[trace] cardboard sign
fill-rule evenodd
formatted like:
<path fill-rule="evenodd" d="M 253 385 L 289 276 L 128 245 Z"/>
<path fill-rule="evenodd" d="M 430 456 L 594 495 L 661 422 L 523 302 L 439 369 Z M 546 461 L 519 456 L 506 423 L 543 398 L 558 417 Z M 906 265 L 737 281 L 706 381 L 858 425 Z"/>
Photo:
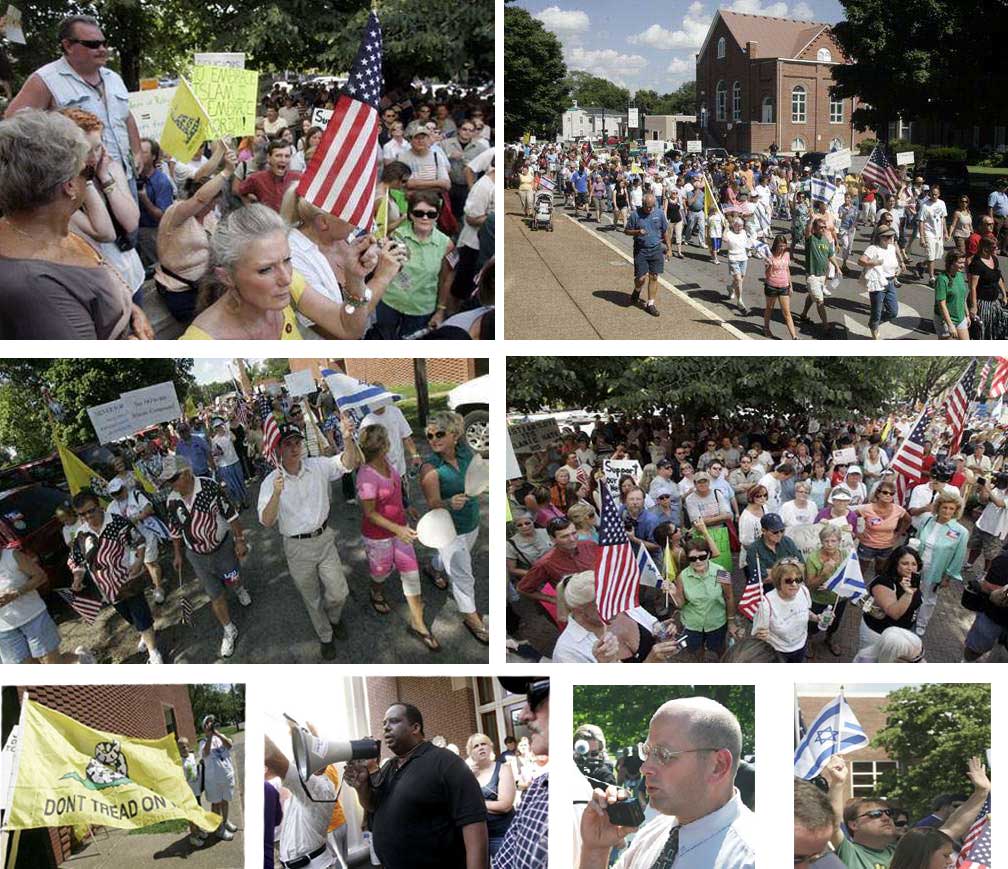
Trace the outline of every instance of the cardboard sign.
<path fill-rule="evenodd" d="M 256 71 L 217 66 L 198 65 L 193 67 L 190 83 L 194 93 L 210 117 L 213 136 L 250 136 L 254 134 L 258 85 L 258 75 Z"/>
<path fill-rule="evenodd" d="M 850 447 L 833 451 L 832 458 L 833 463 L 837 465 L 841 464 L 848 465 L 857 463 L 856 448 Z"/>
<path fill-rule="evenodd" d="M 292 397 L 307 395 L 314 393 L 317 389 L 314 379 L 310 370 L 304 369 L 285 375 L 284 379 L 287 390 Z"/>
<path fill-rule="evenodd" d="M 867 155 L 863 156 L 859 155 L 851 158 L 850 173 L 854 175 L 858 175 L 862 173 L 867 163 L 869 158 Z"/>
<path fill-rule="evenodd" d="M 244 69 L 245 63 L 245 53 L 203 52 L 197 52 L 194 56 L 194 63 L 197 65 L 203 65 L 223 67 L 239 69 Z"/>
<path fill-rule="evenodd" d="M 149 89 L 128 93 L 130 109 L 137 123 L 141 138 L 149 138 L 159 142 L 169 114 L 169 108 L 175 96 L 177 87 Z"/>
<path fill-rule="evenodd" d="M 687 140 L 687 153 L 702 153 L 702 140 Z"/>
<path fill-rule="evenodd" d="M 174 383 L 169 381 L 120 394 L 120 399 L 131 415 L 135 432 L 153 425 L 178 419 L 183 415 L 178 400 Z"/>
<path fill-rule="evenodd" d="M 328 123 L 334 113 L 334 110 L 322 108 L 315 108 L 312 113 L 311 120 L 312 126 L 317 126 L 324 130 Z"/>
<path fill-rule="evenodd" d="M 839 171 L 847 168 L 851 165 L 852 159 L 851 149 L 842 149 L 837 151 L 827 153 L 824 158 L 823 162 L 824 168 L 828 171 Z"/>
<path fill-rule="evenodd" d="M 913 151 L 909 152 L 900 152 L 896 154 L 896 159 L 897 165 L 913 165 L 915 162 L 915 155 Z"/>
<path fill-rule="evenodd" d="M 603 469 L 606 475 L 606 482 L 613 496 L 618 498 L 619 490 L 619 479 L 626 475 L 631 475 L 638 484 L 643 472 L 640 463 L 634 459 L 605 459 L 603 463 Z"/>
<path fill-rule="evenodd" d="M 4 35 L 9 42 L 25 45 L 26 41 L 22 27 L 22 14 L 20 10 L 12 5 L 9 5 L 4 17 L 5 21 Z"/>
<path fill-rule="evenodd" d="M 518 453 L 531 453 L 539 450 L 560 439 L 560 430 L 555 418 L 547 418 L 534 421 L 518 423 L 509 426 L 508 431 L 514 450 Z"/>
<path fill-rule="evenodd" d="M 117 441 L 134 433 L 134 429 L 131 412 L 121 399 L 117 399 L 88 409 L 88 414 L 100 444 L 104 444 Z"/>

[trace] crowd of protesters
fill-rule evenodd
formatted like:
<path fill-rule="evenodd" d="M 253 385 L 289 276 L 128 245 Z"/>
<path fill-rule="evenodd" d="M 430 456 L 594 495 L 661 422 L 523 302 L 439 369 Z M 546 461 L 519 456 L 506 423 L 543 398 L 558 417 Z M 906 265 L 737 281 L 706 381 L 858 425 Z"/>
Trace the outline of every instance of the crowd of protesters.
<path fill-rule="evenodd" d="M 494 156 L 489 104 L 472 91 L 395 89 L 382 96 L 379 177 L 371 223 L 360 236 L 351 223 L 322 211 L 298 195 L 295 188 L 318 150 L 324 127 L 311 125 L 314 108 L 333 108 L 334 88 L 308 84 L 282 94 L 277 88 L 264 96 L 253 136 L 207 142 L 188 164 L 161 152 L 158 142 L 140 136 L 121 77 L 106 67 L 110 50 L 97 20 L 80 14 L 65 19 L 60 28 L 61 57 L 35 71 L 7 106 L 0 136 L 0 338 L 153 339 L 156 331 L 189 339 L 299 339 L 305 329 L 323 338 L 482 338 L 494 336 Z M 155 312 L 151 280 L 162 303 Z"/>
<path fill-rule="evenodd" d="M 556 440 L 518 457 L 523 476 L 508 482 L 511 514 L 507 546 L 509 649 L 519 657 L 560 661 L 649 661 L 706 659 L 803 661 L 810 656 L 828 660 L 841 656 L 842 624 L 857 640 L 855 661 L 920 661 L 925 658 L 929 626 L 937 605 L 973 619 L 960 655 L 975 661 L 1008 640 L 1008 553 L 1001 550 L 1008 533 L 1008 473 L 1004 469 L 1006 427 L 983 419 L 968 422 L 960 451 L 949 455 L 947 423 L 934 422 L 923 445 L 923 472 L 918 479 L 899 478 L 890 463 L 916 417 L 851 419 L 829 425 L 808 419 L 684 422 L 674 417 L 596 417 L 593 423 L 563 428 Z M 642 578 L 639 605 L 605 624 L 598 613 L 594 572 L 599 553 L 599 519 L 609 460 L 625 460 L 609 477 L 629 539 L 642 564 L 645 551 L 663 582 Z M 866 593 L 839 595 L 823 586 L 846 566 L 855 551 Z M 761 581 L 765 592 L 754 610 L 738 610 L 746 582 Z"/>
<path fill-rule="evenodd" d="M 1008 288 L 997 256 L 1008 254 L 1008 178 L 995 179 L 986 203 L 972 203 L 967 194 L 947 203 L 939 184 L 928 184 L 909 167 L 900 167 L 896 190 L 878 186 L 851 170 L 828 171 L 794 156 L 779 156 L 774 145 L 766 156 L 720 159 L 682 152 L 681 144 L 659 157 L 619 147 L 596 151 L 586 142 L 509 146 L 504 153 L 507 184 L 517 187 L 523 211 L 530 219 L 542 192 L 551 212 L 555 198 L 571 209 L 574 218 L 639 237 L 642 226 L 657 222 L 655 233 L 634 240 L 635 284 L 633 303 L 645 292 L 645 310 L 657 317 L 653 283 L 671 257 L 683 258 L 683 243 L 705 249 L 712 265 L 727 260 L 727 300 L 745 315 L 754 300 L 743 300 L 742 287 L 751 258 L 764 270 L 764 297 L 758 306 L 764 314 L 764 334 L 769 338 L 772 311 L 779 302 L 788 336 L 797 337 L 791 310 L 794 274 L 805 273 L 807 294 L 802 317 L 806 318 L 813 304 L 824 329 L 828 324 L 828 298 L 843 276 L 859 279 L 870 298 L 869 330 L 876 339 L 882 323 L 898 317 L 900 280 L 924 283 L 934 289 L 933 328 L 942 339 L 1008 338 Z M 816 199 L 815 179 L 827 181 L 826 193 Z M 856 238 L 865 248 L 856 255 L 854 248 Z M 602 225 L 604 213 L 611 215 L 609 225 Z"/>

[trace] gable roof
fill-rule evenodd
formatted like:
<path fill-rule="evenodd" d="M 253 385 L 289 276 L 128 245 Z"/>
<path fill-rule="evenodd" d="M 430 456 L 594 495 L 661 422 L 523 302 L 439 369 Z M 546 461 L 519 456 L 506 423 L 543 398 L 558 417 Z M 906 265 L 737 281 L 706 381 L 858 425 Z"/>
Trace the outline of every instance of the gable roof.
<path fill-rule="evenodd" d="M 744 50 L 748 41 L 758 42 L 759 57 L 764 58 L 796 58 L 817 37 L 825 30 L 830 30 L 832 25 L 824 23 L 774 17 L 735 12 L 727 9 L 718 9 L 699 53 L 704 54 L 719 19 L 723 21 L 740 48 Z"/>

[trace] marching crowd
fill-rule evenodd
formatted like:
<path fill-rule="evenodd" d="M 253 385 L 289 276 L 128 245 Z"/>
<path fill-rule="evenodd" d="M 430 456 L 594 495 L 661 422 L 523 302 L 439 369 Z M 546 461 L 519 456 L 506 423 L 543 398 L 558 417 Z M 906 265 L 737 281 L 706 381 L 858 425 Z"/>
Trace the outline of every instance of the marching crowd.
<path fill-rule="evenodd" d="M 597 417 L 589 433 L 564 427 L 558 439 L 520 457 L 524 476 L 508 483 L 512 519 L 507 542 L 509 648 L 521 657 L 569 662 L 703 660 L 706 653 L 722 660 L 801 662 L 808 656 L 841 656 L 839 631 L 848 612 L 856 613 L 858 640 L 855 661 L 923 661 L 929 623 L 939 603 L 973 619 L 960 656 L 975 661 L 1008 641 L 1008 552 L 1001 551 L 1008 532 L 1008 472 L 1004 468 L 1006 427 L 977 420 L 967 424 L 960 452 L 949 455 L 946 423 L 934 422 L 924 438 L 921 476 L 909 481 L 890 466 L 896 450 L 913 426 L 913 417 L 853 419 L 830 425 L 811 419 L 684 422 L 664 417 Z M 604 624 L 595 597 L 603 485 L 618 496 L 622 522 L 641 567 L 640 604 Z M 847 574 L 854 561 L 865 591 L 826 589 L 826 582 Z M 524 629 L 538 635 L 535 644 L 520 637 Z M 965 576 L 968 568 L 982 572 L 983 580 Z"/>
<path fill-rule="evenodd" d="M 603 224 L 603 213 L 611 214 L 610 228 L 634 236 L 635 282 L 634 305 L 643 291 L 646 311 L 658 317 L 654 285 L 670 257 L 683 258 L 683 242 L 707 251 L 712 264 L 727 261 L 727 297 L 745 315 L 750 310 L 741 293 L 750 258 L 757 258 L 764 269 L 764 333 L 770 337 L 770 317 L 778 301 L 789 336 L 797 337 L 791 310 L 794 272 L 805 273 L 807 294 L 801 317 L 807 317 L 813 304 L 824 328 L 828 325 L 827 298 L 843 276 L 859 279 L 870 296 L 869 329 L 877 339 L 880 324 L 898 317 L 901 280 L 925 283 L 934 289 L 933 326 L 938 338 L 1008 338 L 1008 293 L 998 256 L 1008 254 L 1008 178 L 996 179 L 985 203 L 971 203 L 967 194 L 947 203 L 939 184 L 925 185 L 923 177 L 901 166 L 892 189 L 851 170 L 827 170 L 824 161 L 817 169 L 798 157 L 778 157 L 775 145 L 766 156 L 720 159 L 668 150 L 663 158 L 630 152 L 625 146 L 599 153 L 584 144 L 513 145 L 506 150 L 505 173 L 508 184 L 517 188 L 525 216 L 531 217 L 540 203 L 551 213 L 555 194 L 584 221 Z M 858 231 L 866 248 L 859 255 L 853 250 Z"/>
<path fill-rule="evenodd" d="M 465 627 L 479 643 L 488 644 L 487 619 L 477 611 L 471 552 L 479 535 L 479 500 L 465 495 L 465 474 L 475 454 L 465 442 L 461 416 L 447 411 L 431 415 L 424 433 L 430 453 L 422 458 L 404 414 L 393 405 L 376 408 L 356 424 L 352 415 L 338 413 L 335 399 L 324 385 L 311 398 L 258 397 L 279 437 L 275 454 L 263 437 L 266 423 L 249 400 L 235 398 L 116 446 L 115 475 L 105 482 L 97 478 L 58 510 L 74 582 L 66 599 L 76 611 L 93 620 L 101 606 L 109 604 L 137 633 L 150 663 L 162 663 L 147 584 L 155 607 L 163 603 L 170 586 L 164 579 L 160 553 L 171 549 L 172 574 L 180 584 L 185 560 L 209 597 L 211 610 L 222 631 L 220 658 L 232 657 L 239 633 L 229 611 L 231 595 L 243 608 L 253 605 L 242 571 L 249 552 L 243 510 L 255 505 L 257 522 L 279 532 L 287 568 L 319 640 L 321 660 L 334 660 L 348 635 L 343 611 L 350 592 L 330 516 L 333 482 L 340 479 L 345 503 L 361 507 L 360 539 L 348 543 L 365 549 L 370 577 L 369 603 L 380 617 L 392 612 L 383 590 L 393 571 L 398 572 L 410 613 L 406 630 L 432 654 L 442 647 L 425 622 L 416 531 L 410 522 L 420 515 L 419 496 L 410 496 L 408 481 L 418 476 L 420 493 L 428 509 L 446 508 L 454 530 L 423 570 L 438 589 L 450 589 Z M 60 653 L 60 635 L 38 590 L 47 577 L 35 558 L 15 549 L 0 553 L 4 592 L 0 599 L 0 656 L 4 663 L 95 661 L 89 649 L 79 648 L 72 657 Z M 258 483 L 257 503 L 246 487 Z"/>
<path fill-rule="evenodd" d="M 34 71 L 6 108 L 0 138 L 0 338 L 155 339 L 144 301 L 150 279 L 184 339 L 300 339 L 305 328 L 324 338 L 481 338 L 494 336 L 494 156 L 491 127 L 483 119 L 493 109 L 472 92 L 392 90 L 381 99 L 380 162 L 370 231 L 361 235 L 353 225 L 312 205 L 296 189 L 325 132 L 310 122 L 314 107 L 332 108 L 335 92 L 317 85 L 264 95 L 253 136 L 207 142 L 189 163 L 176 162 L 154 140 L 140 136 L 121 77 L 106 67 L 109 46 L 95 18 L 76 14 L 64 20 L 60 30 L 61 58 Z"/>

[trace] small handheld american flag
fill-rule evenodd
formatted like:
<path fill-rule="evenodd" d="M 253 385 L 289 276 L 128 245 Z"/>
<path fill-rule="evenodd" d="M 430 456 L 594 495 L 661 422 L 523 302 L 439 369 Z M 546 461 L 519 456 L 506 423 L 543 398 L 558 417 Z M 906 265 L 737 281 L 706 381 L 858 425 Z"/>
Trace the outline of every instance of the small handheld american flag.
<path fill-rule="evenodd" d="M 276 452 L 280 441 L 279 428 L 273 415 L 272 404 L 268 396 L 264 394 L 256 398 L 256 410 L 262 422 L 263 432 L 263 453 L 276 467 L 278 463 Z"/>
<path fill-rule="evenodd" d="M 758 557 L 756 558 L 757 569 L 753 577 L 747 584 L 737 606 L 737 611 L 752 622 L 757 609 L 763 598 L 763 581 L 761 569 Z"/>
<path fill-rule="evenodd" d="M 105 604 L 101 601 L 87 596 L 81 595 L 68 588 L 56 589 L 56 594 L 82 618 L 86 624 L 93 624 Z"/>

